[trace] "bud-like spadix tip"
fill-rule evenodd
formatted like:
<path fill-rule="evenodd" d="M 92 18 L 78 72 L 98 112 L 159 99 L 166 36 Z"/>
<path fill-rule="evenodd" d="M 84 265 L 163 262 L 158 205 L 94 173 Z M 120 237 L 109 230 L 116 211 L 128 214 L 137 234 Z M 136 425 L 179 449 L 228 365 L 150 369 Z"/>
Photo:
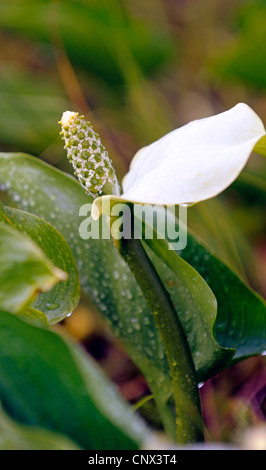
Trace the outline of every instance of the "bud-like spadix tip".
<path fill-rule="evenodd" d="M 107 151 L 102 144 L 99 135 L 93 129 L 89 121 L 86 121 L 83 115 L 79 115 L 77 112 L 65 111 L 59 123 L 62 128 L 61 134 L 65 142 L 64 148 L 67 150 L 67 157 L 73 166 L 75 174 L 86 191 L 94 197 L 103 194 L 119 195 L 120 192 L 118 182 Z"/>

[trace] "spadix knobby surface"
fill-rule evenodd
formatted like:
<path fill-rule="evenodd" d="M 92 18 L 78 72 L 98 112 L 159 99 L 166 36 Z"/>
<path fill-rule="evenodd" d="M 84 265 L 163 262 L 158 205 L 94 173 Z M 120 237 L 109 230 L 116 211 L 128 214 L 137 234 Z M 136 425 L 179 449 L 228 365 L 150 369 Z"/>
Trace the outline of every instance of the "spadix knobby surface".
<path fill-rule="evenodd" d="M 214 197 L 227 188 L 238 176 L 246 164 L 255 146 L 265 135 L 265 129 L 260 117 L 245 103 L 240 103 L 229 110 L 211 117 L 193 121 L 186 125 L 169 133 L 157 141 L 141 149 L 133 159 L 128 173 L 123 180 L 123 193 L 121 197 L 114 197 L 114 199 L 132 202 L 161 205 L 173 204 L 174 205 L 196 203 Z M 102 208 L 102 202 L 98 199 L 94 200 L 100 215 Z M 95 206 L 93 215 L 97 218 L 97 211 Z"/>

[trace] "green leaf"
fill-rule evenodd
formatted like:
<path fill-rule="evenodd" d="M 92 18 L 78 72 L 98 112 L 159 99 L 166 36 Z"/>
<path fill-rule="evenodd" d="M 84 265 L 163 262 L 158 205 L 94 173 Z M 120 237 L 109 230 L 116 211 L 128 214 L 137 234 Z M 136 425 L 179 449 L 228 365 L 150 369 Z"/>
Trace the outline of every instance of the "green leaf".
<path fill-rule="evenodd" d="M 167 403 L 172 392 L 172 387 L 167 359 L 164 352 L 163 346 L 149 309 L 138 285 L 126 264 L 119 255 L 111 240 L 107 239 L 100 240 L 94 239 L 83 240 L 79 233 L 79 225 L 84 221 L 84 217 L 79 216 L 80 208 L 85 204 L 92 203 L 92 198 L 86 195 L 82 187 L 73 177 L 58 170 L 36 158 L 22 154 L 2 154 L 0 156 L 0 184 L 4 191 L 3 195 L 8 197 L 10 203 L 35 214 L 52 224 L 64 237 L 70 246 L 76 261 L 79 272 L 81 287 L 102 314 L 116 336 L 120 338 L 133 360 L 145 376 L 155 396 L 156 401 L 162 413 L 167 415 L 167 419 L 175 430 L 171 409 Z M 97 224 L 92 221 L 92 230 Z"/>
<path fill-rule="evenodd" d="M 93 362 L 82 350 L 71 344 L 54 332 L 29 325 L 15 316 L 4 312 L 0 312 L 0 399 L 6 412 L 15 420 L 22 424 L 41 427 L 51 431 L 65 435 L 78 445 L 84 449 L 97 450 L 127 450 L 139 448 L 145 440 L 149 438 L 150 432 L 140 418 L 132 412 L 128 405 L 119 396 L 114 387 Z"/>
<path fill-rule="evenodd" d="M 58 322 L 70 314 L 77 305 L 79 301 L 79 283 L 77 267 L 71 250 L 65 240 L 59 232 L 44 220 L 30 213 L 16 209 L 0 206 L 0 221 L 7 222 L 15 228 L 29 237 L 41 248 L 43 252 L 50 261 L 61 270 L 68 275 L 62 282 L 56 284 L 49 292 L 41 293 L 34 302 L 33 308 L 39 310 L 45 314 L 49 324 L 53 324 Z"/>
<path fill-rule="evenodd" d="M 79 447 L 67 437 L 43 428 L 23 425 L 12 419 L 6 414 L 2 408 L 0 408 L 0 450 L 79 450 Z"/>
<path fill-rule="evenodd" d="M 87 215 L 86 211 L 79 216 L 81 206 L 92 202 L 92 198 L 86 195 L 80 185 L 72 176 L 65 174 L 35 158 L 21 154 L 0 154 L 0 183 L 5 190 L 5 194 L 13 204 L 32 212 L 49 222 L 60 231 L 67 241 L 77 262 L 81 286 L 106 319 L 113 331 L 122 341 L 131 357 L 147 379 L 161 413 L 171 428 L 172 418 L 171 405 L 169 401 L 172 391 L 168 365 L 160 337 L 140 289 L 128 268 L 109 239 L 98 240 L 91 238 L 84 241 L 79 234 L 79 226 Z M 200 368 L 197 379 L 201 381 L 228 365 L 228 356 L 223 363 L 221 354 L 209 354 L 207 345 L 209 340 L 214 352 L 218 342 L 222 348 L 237 348 L 235 357 L 240 359 L 248 354 L 259 354 L 265 346 L 264 326 L 265 312 L 265 303 L 255 294 L 222 262 L 193 235 L 189 233 L 187 247 L 180 254 L 188 264 L 195 268 L 211 288 L 218 302 L 217 318 L 215 322 L 213 312 L 206 323 L 210 329 L 209 339 L 202 342 L 202 354 L 200 360 L 196 355 L 196 344 L 201 345 L 201 335 L 196 339 L 190 335 L 190 346 L 194 354 L 194 361 Z M 174 284 L 168 282 L 166 286 L 177 303 L 176 276 L 171 269 L 164 267 L 164 275 L 173 280 Z M 189 325 L 189 318 L 184 316 L 183 323 Z M 91 231 L 96 227 L 95 222 L 91 221 Z M 194 328 L 194 334 L 203 332 Z"/>
<path fill-rule="evenodd" d="M 214 335 L 218 343 L 224 348 L 235 348 L 235 353 L 231 362 L 238 361 L 246 357 L 260 354 L 265 350 L 266 342 L 266 305 L 265 300 L 249 287 L 221 260 L 217 257 L 215 253 L 193 234 L 188 231 L 186 248 L 177 252 L 183 259 L 197 271 L 208 284 L 216 298 L 218 307 L 216 320 L 214 324 Z M 172 215 L 176 233 L 180 229 L 178 220 L 174 221 L 174 215 Z M 165 211 L 161 207 L 161 212 L 156 215 L 165 218 Z M 177 242 L 177 239 L 171 242 Z"/>
<path fill-rule="evenodd" d="M 44 254 L 40 248 L 30 239 L 12 227 L 0 222 L 0 262 L 1 266 L 0 275 L 0 309 L 7 309 L 14 313 L 19 312 L 26 308 L 36 297 L 39 292 L 51 289 L 56 283 L 65 278 L 65 273 L 53 265 Z"/>
<path fill-rule="evenodd" d="M 227 350 L 221 347 L 216 340 L 213 333 L 213 329 L 217 313 L 217 302 L 213 293 L 208 285 L 195 269 L 178 256 L 165 239 L 158 239 L 154 238 L 145 240 L 146 250 L 148 244 L 148 253 L 167 290 L 170 294 L 175 307 L 176 311 L 188 340 L 196 369 L 199 377 L 206 377 L 210 376 L 228 363 L 235 350 Z"/>
<path fill-rule="evenodd" d="M 215 333 L 217 341 L 225 348 L 235 348 L 236 351 L 232 361 L 239 361 L 247 357 L 260 354 L 265 350 L 266 342 L 266 304 L 264 299 L 248 286 L 224 263 L 200 241 L 194 241 L 196 240 L 190 233 L 188 247 L 180 255 L 197 270 L 208 283 L 216 297 L 218 305 L 217 319 L 215 325 Z"/>

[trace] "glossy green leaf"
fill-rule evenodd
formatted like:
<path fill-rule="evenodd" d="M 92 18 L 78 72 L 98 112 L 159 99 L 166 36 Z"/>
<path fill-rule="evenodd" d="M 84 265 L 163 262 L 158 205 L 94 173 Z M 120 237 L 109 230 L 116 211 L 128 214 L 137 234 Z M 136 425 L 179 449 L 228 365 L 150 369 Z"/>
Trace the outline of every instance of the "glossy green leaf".
<path fill-rule="evenodd" d="M 195 239 L 190 235 L 189 247 L 181 253 L 182 257 L 198 271 L 210 286 L 216 297 L 218 305 L 217 317 L 215 325 L 215 334 L 218 342 L 225 348 L 235 348 L 236 350 L 233 361 L 242 359 L 249 356 L 260 354 L 265 350 L 266 342 L 266 307 L 265 300 L 248 286 L 224 263 L 202 243 L 199 241 L 195 244 Z"/>
<path fill-rule="evenodd" d="M 51 431 L 38 427 L 26 425 L 19 423 L 7 415 L 1 407 L 0 409 L 0 450 L 75 450 L 79 450 L 79 447 L 67 437 Z"/>
<path fill-rule="evenodd" d="M 8 197 L 10 203 L 23 209 L 32 212 L 52 224 L 66 239 L 74 255 L 79 272 L 80 284 L 83 290 L 103 315 L 115 334 L 121 339 L 130 355 L 147 379 L 162 413 L 166 416 L 171 428 L 175 429 L 171 408 L 167 405 L 172 389 L 168 366 L 161 340 L 141 291 L 126 264 L 119 255 L 111 240 L 107 239 L 100 240 L 94 239 L 83 240 L 79 233 L 79 226 L 85 219 L 79 215 L 81 206 L 92 202 L 92 198 L 86 195 L 78 182 L 72 177 L 33 157 L 22 154 L 0 154 L 0 184 L 3 191 L 3 196 Z M 94 228 L 96 223 L 92 222 Z"/>
<path fill-rule="evenodd" d="M 178 256 L 170 245 L 166 240 L 153 238 L 145 241 L 146 248 L 149 247 L 148 253 L 156 269 L 170 294 L 188 340 L 197 372 L 199 377 L 206 377 L 212 374 L 213 370 L 218 370 L 224 368 L 225 364 L 228 363 L 235 350 L 226 350 L 220 346 L 214 337 L 213 330 L 217 314 L 217 302 L 213 293 L 208 285 L 195 269 Z"/>
<path fill-rule="evenodd" d="M 83 449 L 108 450 L 137 449 L 145 439 L 149 437 L 149 432 L 142 420 L 136 416 L 118 394 L 113 386 L 88 356 L 81 350 L 69 343 L 56 333 L 30 325 L 11 314 L 0 312 L 0 398 L 5 410 L 12 418 L 25 425 L 38 426 L 65 435 Z"/>
<path fill-rule="evenodd" d="M 223 261 L 216 256 L 214 252 L 192 233 L 188 231 L 187 238 L 187 244 L 186 249 L 176 252 L 203 277 L 210 287 L 216 298 L 217 302 L 217 316 L 214 326 L 214 335 L 219 344 L 225 348 L 235 348 L 235 353 L 231 362 L 242 359 L 249 356 L 260 354 L 265 350 L 266 344 L 266 305 L 265 300 L 245 284 L 240 277 L 235 274 Z M 161 213 L 157 212 L 158 217 L 165 218 L 165 210 L 161 208 Z M 175 222 L 176 232 L 180 229 L 177 218 Z M 173 243 L 179 239 L 172 240 Z"/>
<path fill-rule="evenodd" d="M 150 312 L 139 287 L 126 264 L 119 255 L 110 239 L 97 240 L 92 238 L 84 240 L 80 237 L 79 227 L 86 213 L 80 216 L 80 207 L 92 202 L 92 198 L 86 195 L 78 182 L 72 177 L 33 157 L 22 154 L 0 154 L 0 185 L 4 191 L 3 195 L 9 199 L 9 203 L 31 212 L 52 224 L 66 239 L 73 253 L 78 267 L 81 287 L 102 314 L 114 333 L 120 338 L 133 360 L 143 373 L 148 381 L 161 412 L 167 421 L 169 427 L 175 430 L 175 423 L 173 419 L 172 410 L 167 404 L 172 392 L 172 387 L 167 360 L 164 351 L 162 343 Z M 96 223 L 92 221 L 92 228 Z"/>
<path fill-rule="evenodd" d="M 1 309 L 7 309 L 14 313 L 20 312 L 24 309 L 35 299 L 39 292 L 51 289 L 57 283 L 65 278 L 66 274 L 52 264 L 42 251 L 30 238 L 23 235 L 14 228 L 0 221 L 0 262 L 1 266 L 0 275 L 0 305 Z"/>
<path fill-rule="evenodd" d="M 0 208 L 0 221 L 7 222 L 15 228 L 29 237 L 40 247 L 45 255 L 53 264 L 67 274 L 66 278 L 62 282 L 58 283 L 48 292 L 40 293 L 31 307 L 38 310 L 45 314 L 49 324 L 53 324 L 58 322 L 70 314 L 77 305 L 79 301 L 79 282 L 77 269 L 73 255 L 67 243 L 60 233 L 48 223 L 44 220 L 34 215 L 27 212 L 12 208 L 4 207 Z"/>
<path fill-rule="evenodd" d="M 61 232 L 71 248 L 77 263 L 82 288 L 102 313 L 116 335 L 121 339 L 130 355 L 147 379 L 162 414 L 171 428 L 172 418 L 171 407 L 168 402 L 172 392 L 172 388 L 167 361 L 161 341 L 140 289 L 128 268 L 109 239 L 98 240 L 91 238 L 84 240 L 80 237 L 79 228 L 81 222 L 86 222 L 87 210 L 85 204 L 91 203 L 92 199 L 84 193 L 83 189 L 73 177 L 63 173 L 35 158 L 21 154 L 0 154 L 0 183 L 5 194 L 13 204 L 32 212 L 49 222 Z M 217 322 L 214 322 L 213 313 L 206 323 L 210 329 L 213 324 L 209 339 L 215 350 L 215 340 L 225 348 L 237 348 L 243 343 L 236 357 L 241 357 L 244 342 L 250 354 L 258 354 L 264 341 L 260 339 L 262 334 L 261 322 L 253 319 L 254 305 L 264 315 L 264 303 L 242 283 L 234 273 L 193 236 L 189 234 L 187 247 L 181 254 L 187 262 L 195 268 L 210 286 L 218 302 Z M 223 363 L 222 354 L 209 355 L 208 342 L 202 341 L 202 349 L 196 352 L 195 345 L 201 346 L 201 335 L 191 343 L 195 363 L 200 364 L 197 377 L 201 382 L 228 364 L 228 356 Z M 173 278 L 173 282 L 166 284 L 173 299 L 177 299 L 175 290 L 176 286 L 176 276 L 169 268 L 164 274 Z M 243 314 L 247 320 L 247 329 L 240 338 L 239 321 Z M 259 344 L 255 347 L 248 330 L 249 323 L 253 324 L 253 336 Z M 189 318 L 184 314 L 183 323 L 190 329 Z M 228 327 L 230 341 L 222 331 Z M 227 290 L 232 292 L 229 306 Z M 95 222 L 91 221 L 91 231 L 95 228 Z M 241 292 L 236 295 L 235 290 L 239 287 Z M 194 333 L 203 332 L 195 327 Z M 199 363 L 200 356 L 196 357 L 196 353 L 202 353 Z"/>

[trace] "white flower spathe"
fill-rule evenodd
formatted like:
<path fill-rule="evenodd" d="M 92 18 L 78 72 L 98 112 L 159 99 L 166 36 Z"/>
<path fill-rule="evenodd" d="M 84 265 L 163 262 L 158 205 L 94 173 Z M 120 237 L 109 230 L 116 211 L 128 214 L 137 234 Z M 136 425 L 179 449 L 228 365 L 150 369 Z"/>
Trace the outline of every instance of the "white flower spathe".
<path fill-rule="evenodd" d="M 228 111 L 206 118 L 194 121 L 182 127 L 171 132 L 155 142 L 140 150 L 133 159 L 129 171 L 123 181 L 123 193 L 121 197 L 110 196 L 115 200 L 136 203 L 162 205 L 175 205 L 196 203 L 214 197 L 231 185 L 241 172 L 246 164 L 254 148 L 261 138 L 265 136 L 265 128 L 260 118 L 249 106 L 243 103 L 239 103 Z M 101 199 L 110 197 L 104 196 L 94 201 L 93 217 L 98 218 L 102 212 L 104 203 Z"/>

